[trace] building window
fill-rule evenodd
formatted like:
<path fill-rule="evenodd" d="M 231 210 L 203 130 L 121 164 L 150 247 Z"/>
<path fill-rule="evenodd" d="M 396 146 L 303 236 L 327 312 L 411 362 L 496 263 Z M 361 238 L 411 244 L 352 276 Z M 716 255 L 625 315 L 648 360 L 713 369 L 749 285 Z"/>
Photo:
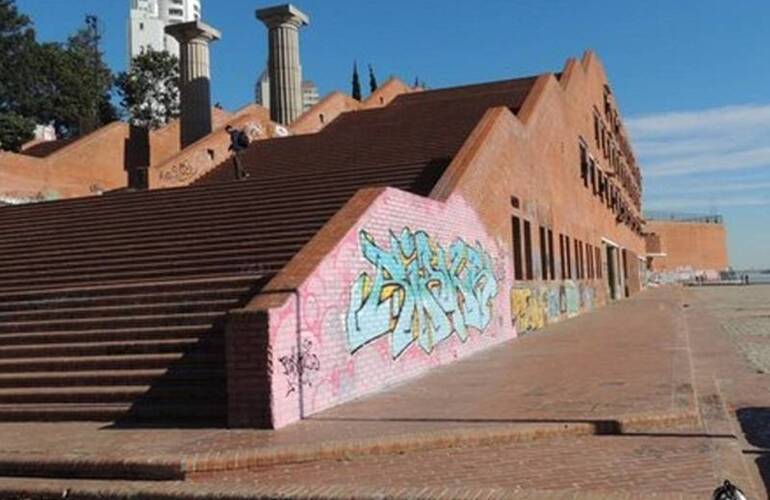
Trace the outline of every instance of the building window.
<path fill-rule="evenodd" d="M 539 228 L 539 240 L 541 263 L 541 280 L 548 280 L 548 263 L 547 242 L 546 231 L 545 227 L 541 226 Z"/>
<path fill-rule="evenodd" d="M 600 247 L 596 247 L 595 250 L 595 258 L 596 262 L 597 276 L 598 278 L 602 278 L 602 260 L 601 251 Z"/>
<path fill-rule="evenodd" d="M 593 253 L 592 246 L 586 242 L 586 247 L 585 253 L 586 251 L 587 277 L 590 279 L 594 279 Z"/>
<path fill-rule="evenodd" d="M 555 266 L 554 252 L 554 248 L 553 231 L 550 229 L 548 229 L 548 251 L 550 274 L 550 279 L 552 280 L 556 279 Z"/>
<path fill-rule="evenodd" d="M 595 140 L 597 148 L 601 147 L 600 126 L 599 122 L 599 118 L 597 114 L 594 114 L 594 128 Z"/>
<path fill-rule="evenodd" d="M 598 180 L 597 180 L 599 196 L 602 203 L 604 202 L 605 196 L 604 197 L 605 181 L 604 176 L 600 169 L 597 169 L 597 176 Z"/>
<path fill-rule="evenodd" d="M 168 10 L 170 16 L 182 16 L 184 15 L 184 11 L 182 9 L 174 8 L 169 8 L 169 12 Z"/>
<path fill-rule="evenodd" d="M 577 239 L 573 239 L 574 259 L 574 268 L 575 272 L 574 275 L 577 280 L 581 278 L 580 272 L 579 257 L 579 248 Z"/>
<path fill-rule="evenodd" d="M 514 279 L 519 281 L 523 279 L 522 264 L 521 237 L 521 225 L 519 217 L 514 216 L 512 219 L 512 228 L 514 271 Z"/>
<path fill-rule="evenodd" d="M 588 177 L 589 161 L 587 153 L 587 149 L 581 140 L 579 145 L 580 149 L 580 174 L 583 181 L 585 187 L 588 187 Z"/>
<path fill-rule="evenodd" d="M 145 23 L 141 22 L 140 21 L 139 26 L 140 31 L 144 30 L 144 24 Z"/>
<path fill-rule="evenodd" d="M 590 162 L 590 180 L 592 188 L 592 194 L 595 195 L 597 194 L 597 190 L 596 173 L 597 171 L 595 163 L 592 159 Z"/>
<path fill-rule="evenodd" d="M 524 234 L 525 256 L 525 263 L 526 279 L 530 280 L 534 279 L 533 266 L 532 244 L 531 227 L 530 222 L 524 219 Z"/>
<path fill-rule="evenodd" d="M 572 279 L 572 262 L 571 255 L 570 238 L 567 236 L 565 236 L 566 261 L 567 267 L 567 279 Z"/>
<path fill-rule="evenodd" d="M 560 255 L 560 264 L 561 278 L 562 280 L 567 279 L 566 269 L 565 252 L 565 244 L 564 235 L 560 233 L 559 237 Z"/>

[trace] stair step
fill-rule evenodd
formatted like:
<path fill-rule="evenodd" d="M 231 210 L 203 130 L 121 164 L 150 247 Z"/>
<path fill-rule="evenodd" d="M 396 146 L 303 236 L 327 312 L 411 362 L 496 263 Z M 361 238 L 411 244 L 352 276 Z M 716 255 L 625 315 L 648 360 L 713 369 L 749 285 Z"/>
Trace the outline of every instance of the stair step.
<path fill-rule="evenodd" d="M 183 384 L 193 385 L 193 383 L 225 383 L 225 377 L 224 368 L 218 369 L 194 369 L 187 368 L 178 370 L 170 369 L 120 370 L 83 371 L 20 373 L 0 373 L 0 388 L 43 387 L 113 386 L 128 385 L 150 385 L 154 382 L 164 383 L 164 378 Z"/>
<path fill-rule="evenodd" d="M 79 273 L 62 276 L 19 277 L 14 279 L 0 277 L 0 296 L 4 293 L 16 293 L 33 288 L 57 288 L 93 286 L 101 286 L 130 281 L 162 281 L 183 280 L 208 275 L 232 276 L 234 274 L 245 274 L 262 276 L 269 273 L 276 273 L 294 253 L 286 253 L 267 257 L 260 262 L 255 262 L 253 255 L 235 262 L 206 262 L 184 267 L 180 266 L 164 264 L 142 270 L 101 270 L 89 269 L 83 270 Z"/>
<path fill-rule="evenodd" d="M 91 296 L 71 297 L 64 296 L 37 300 L 6 302 L 0 302 L 0 313 L 20 311 L 26 311 L 49 310 L 53 308 L 64 308 L 71 309 L 80 308 L 103 307 L 149 304 L 161 306 L 182 302 L 193 303 L 215 301 L 231 301 L 236 302 L 249 293 L 250 288 L 243 287 L 239 288 L 231 288 L 193 291 L 116 295 L 103 294 L 96 292 Z"/>
<path fill-rule="evenodd" d="M 236 306 L 237 300 L 211 300 L 209 301 L 190 302 L 184 301 L 161 304 L 128 304 L 74 308 L 56 308 L 21 311 L 0 311 L 0 325 L 4 322 L 43 321 L 54 320 L 79 319 L 120 316 L 139 315 L 156 315 L 213 312 L 223 312 Z"/>
<path fill-rule="evenodd" d="M 177 405 L 158 402 L 152 405 L 135 405 L 123 403 L 100 404 L 86 403 L 48 404 L 18 404 L 8 405 L 0 404 L 0 422 L 46 422 L 79 421 L 112 422 L 125 419 L 140 422 L 161 422 L 182 425 L 187 422 L 194 421 L 200 421 L 209 422 L 213 425 L 222 425 L 225 418 L 225 408 L 216 405 L 198 404 Z"/>
<path fill-rule="evenodd" d="M 194 386 L 172 386 L 154 387 L 147 385 L 99 386 L 89 387 L 60 387 L 0 389 L 0 404 L 45 404 L 54 403 L 58 404 L 75 403 L 132 403 L 140 399 L 145 402 L 161 400 L 165 403 L 194 401 L 205 402 L 213 405 L 226 404 L 226 396 L 222 386 L 218 385 L 211 386 L 204 384 Z"/>
<path fill-rule="evenodd" d="M 161 315 L 109 316 L 97 318 L 84 318 L 62 319 L 39 321 L 31 321 L 9 322 L 0 323 L 0 333 L 25 333 L 63 331 L 114 328 L 147 327 L 194 325 L 210 325 L 215 321 L 224 317 L 223 312 L 192 313 L 178 315 L 166 314 Z"/>
<path fill-rule="evenodd" d="M 146 354 L 184 352 L 195 346 L 200 344 L 201 340 L 197 339 L 174 339 L 168 340 L 120 341 L 98 342 L 64 343 L 53 344 L 10 346 L 0 346 L 0 359 L 25 358 L 46 358 L 64 356 L 90 356 L 136 354 Z M 214 336 L 212 338 L 206 342 L 214 341 Z"/>
<path fill-rule="evenodd" d="M 0 291 L 0 303 L 59 300 L 100 296 L 149 295 L 164 294 L 184 294 L 192 292 L 209 292 L 234 286 L 251 288 L 261 279 L 262 275 L 256 274 L 241 273 L 228 275 L 206 276 L 202 272 L 199 276 L 162 280 L 155 279 L 151 280 L 132 279 L 121 283 L 111 283 L 35 288 L 28 286 L 22 290 L 12 291 Z"/>
<path fill-rule="evenodd" d="M 178 326 L 104 329 L 100 330 L 38 332 L 30 333 L 10 333 L 0 334 L 0 346 L 70 343 L 93 342 L 124 341 L 190 339 L 211 335 L 214 331 L 209 324 L 200 326 L 193 325 L 191 326 Z"/>
<path fill-rule="evenodd" d="M 134 369 L 164 369 L 183 360 L 186 365 L 194 365 L 201 368 L 210 366 L 219 367 L 224 366 L 224 352 L 205 351 L 207 352 L 150 354 L 99 356 L 73 356 L 61 357 L 0 359 L 0 373 L 48 372 L 57 371 L 115 370 Z"/>

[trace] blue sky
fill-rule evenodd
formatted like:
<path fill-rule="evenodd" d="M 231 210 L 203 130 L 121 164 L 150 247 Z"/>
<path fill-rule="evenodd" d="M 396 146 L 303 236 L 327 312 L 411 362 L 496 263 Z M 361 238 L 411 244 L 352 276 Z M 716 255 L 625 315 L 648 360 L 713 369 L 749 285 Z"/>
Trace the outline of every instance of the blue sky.
<path fill-rule="evenodd" d="M 730 260 L 735 267 L 770 267 L 770 0 L 678 0 L 610 1 L 588 0 L 486 0 L 472 3 L 449 0 L 390 0 L 385 2 L 336 0 L 297 0 L 296 4 L 311 16 L 311 25 L 301 33 L 304 76 L 317 82 L 322 94 L 338 88 L 348 92 L 352 60 L 373 64 L 381 82 L 392 73 L 411 83 L 417 75 L 432 88 L 560 70 L 567 56 L 579 56 L 586 47 L 596 50 L 606 66 L 645 176 L 645 200 L 647 208 L 724 214 L 728 225 Z M 253 99 L 253 83 L 266 61 L 266 32 L 254 17 L 254 9 L 272 3 L 259 0 L 203 0 L 204 20 L 223 32 L 223 39 L 212 46 L 213 99 L 234 110 Z M 126 22 L 129 0 L 17 0 L 18 7 L 34 19 L 41 40 L 62 40 L 80 25 L 86 12 L 99 15 L 106 29 L 104 46 L 109 63 L 116 72 L 126 66 Z"/>

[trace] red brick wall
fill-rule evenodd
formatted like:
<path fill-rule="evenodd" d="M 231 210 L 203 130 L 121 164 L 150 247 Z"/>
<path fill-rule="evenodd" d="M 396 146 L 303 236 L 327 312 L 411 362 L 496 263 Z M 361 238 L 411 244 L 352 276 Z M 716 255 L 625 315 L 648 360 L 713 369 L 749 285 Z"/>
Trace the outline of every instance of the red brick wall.
<path fill-rule="evenodd" d="M 657 235 L 660 241 L 660 252 L 666 256 L 653 257 L 652 262 L 652 270 L 656 272 L 674 271 L 688 269 L 695 271 L 718 271 L 725 270 L 729 264 L 726 240 L 726 231 L 723 224 L 658 221 L 649 221 L 646 226 L 646 230 Z"/>
<path fill-rule="evenodd" d="M 590 154 L 601 167 L 610 170 L 606 160 L 594 141 L 593 108 L 602 109 L 607 79 L 600 61 L 589 52 L 580 61 L 568 60 L 560 81 L 552 75 L 541 75 L 517 116 L 503 108 L 489 111 L 439 182 L 431 195 L 440 199 L 450 193 L 459 192 L 479 214 L 487 232 L 512 256 L 513 251 L 511 218 L 515 216 L 530 222 L 532 233 L 533 280 L 517 280 L 511 290 L 511 303 L 515 314 L 531 330 L 564 317 L 564 309 L 554 297 L 556 289 L 562 298 L 559 234 L 570 238 L 572 277 L 567 283 L 568 312 L 588 308 L 605 303 L 609 296 L 606 245 L 615 245 L 627 251 L 627 273 L 622 273 L 622 260 L 617 261 L 618 290 L 623 296 L 627 286 L 630 294 L 642 288 L 637 255 L 645 255 L 644 240 L 640 233 L 621 221 L 593 191 L 591 183 L 586 188 L 581 177 L 579 138 L 583 138 Z M 557 280 L 542 280 L 539 234 L 540 225 L 554 234 L 554 264 Z M 576 276 L 574 242 L 577 238 L 583 245 L 582 279 Z M 586 258 L 586 244 L 591 246 L 594 259 L 590 270 Z M 595 248 L 600 248 L 601 266 L 595 265 Z M 519 208 L 512 207 L 511 196 L 518 198 Z M 573 284 L 578 293 L 569 294 L 569 289 Z M 579 298 L 578 305 L 570 296 Z"/>
<path fill-rule="evenodd" d="M 307 415 L 405 379 L 515 336 L 511 318 L 507 291 L 511 282 L 506 256 L 486 234 L 477 216 L 458 195 L 443 203 L 393 189 L 385 189 L 380 192 L 298 287 L 300 312 L 292 295 L 282 305 L 268 309 L 272 397 L 271 412 L 274 426 L 281 427 L 300 418 L 300 404 Z M 428 280 L 433 290 L 438 286 L 445 301 L 442 306 L 428 294 Z M 300 253 L 287 268 L 302 267 L 304 256 Z M 272 300 L 256 301 L 247 308 L 253 311 Z M 411 277 L 402 274 L 404 267 L 415 266 Z M 297 337 L 297 316 L 300 320 L 300 341 Z M 379 269 L 373 262 L 388 263 Z"/>

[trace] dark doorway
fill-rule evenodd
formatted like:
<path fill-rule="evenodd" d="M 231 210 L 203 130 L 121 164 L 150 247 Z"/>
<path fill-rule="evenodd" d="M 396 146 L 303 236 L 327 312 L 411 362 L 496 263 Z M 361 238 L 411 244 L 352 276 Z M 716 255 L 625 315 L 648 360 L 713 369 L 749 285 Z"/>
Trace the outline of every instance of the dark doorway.
<path fill-rule="evenodd" d="M 611 300 L 617 300 L 617 279 L 616 256 L 617 250 L 614 246 L 604 243 L 606 249 L 607 267 L 607 273 L 606 273 L 609 289 L 609 295 Z"/>

